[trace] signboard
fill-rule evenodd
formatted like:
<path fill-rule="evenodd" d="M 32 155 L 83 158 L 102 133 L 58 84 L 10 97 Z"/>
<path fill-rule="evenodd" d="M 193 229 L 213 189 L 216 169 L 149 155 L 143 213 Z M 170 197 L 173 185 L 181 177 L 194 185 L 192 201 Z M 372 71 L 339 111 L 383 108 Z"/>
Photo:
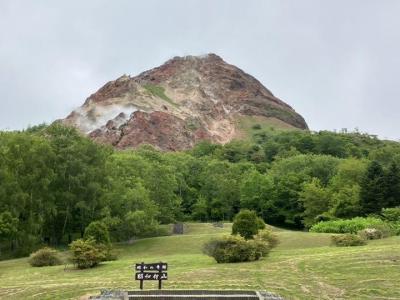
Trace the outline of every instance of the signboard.
<path fill-rule="evenodd" d="M 143 289 L 143 282 L 146 280 L 158 280 L 159 282 L 159 289 L 163 288 L 162 287 L 162 281 L 168 279 L 168 275 L 166 271 L 168 270 L 168 265 L 169 264 L 160 262 L 161 263 L 154 263 L 146 264 L 142 262 L 143 263 L 139 263 L 135 264 L 135 269 L 136 273 L 135 276 L 135 280 L 139 280 L 140 282 L 140 289 Z"/>
<path fill-rule="evenodd" d="M 135 267 L 136 271 L 166 271 L 168 268 L 168 264 L 166 263 L 158 263 L 146 264 L 142 263 L 140 264 L 136 264 Z"/>
<path fill-rule="evenodd" d="M 168 278 L 168 276 L 166 272 L 158 273 L 143 272 L 139 273 L 136 273 L 135 275 L 135 279 L 138 280 L 167 280 Z"/>

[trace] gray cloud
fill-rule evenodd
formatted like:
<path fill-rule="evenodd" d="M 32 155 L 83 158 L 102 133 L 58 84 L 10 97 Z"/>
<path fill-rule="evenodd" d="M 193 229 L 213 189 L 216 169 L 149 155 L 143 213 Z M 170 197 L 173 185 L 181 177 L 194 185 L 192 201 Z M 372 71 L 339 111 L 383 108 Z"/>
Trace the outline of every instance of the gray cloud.
<path fill-rule="evenodd" d="M 99 1 L 35 1 L 1 0 L 0 8 L 0 129 L 20 129 L 29 125 L 64 117 L 106 82 L 126 73 L 133 75 L 158 65 L 173 56 L 214 52 L 256 77 L 276 95 L 291 105 L 304 116 L 313 130 L 328 129 L 355 128 L 379 135 L 384 138 L 400 139 L 398 128 L 400 124 L 400 83 L 400 36 L 399 1 L 347 0 L 323 1 L 319 0 L 233 1 L 182 0 L 178 1 Z"/>

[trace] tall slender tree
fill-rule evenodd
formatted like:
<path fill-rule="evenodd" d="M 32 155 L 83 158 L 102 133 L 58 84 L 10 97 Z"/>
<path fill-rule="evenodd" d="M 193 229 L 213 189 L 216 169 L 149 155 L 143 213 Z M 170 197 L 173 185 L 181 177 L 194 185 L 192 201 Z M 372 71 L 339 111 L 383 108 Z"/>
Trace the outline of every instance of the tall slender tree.
<path fill-rule="evenodd" d="M 385 178 L 383 169 L 379 162 L 376 161 L 372 161 L 369 166 L 361 182 L 360 201 L 361 206 L 363 214 L 365 215 L 373 213 L 378 213 L 384 207 L 385 201 Z"/>
<path fill-rule="evenodd" d="M 385 175 L 385 197 L 384 206 L 385 208 L 389 207 L 393 207 L 400 206 L 400 170 L 398 166 L 395 162 L 392 162 L 389 168 L 389 169 Z"/>

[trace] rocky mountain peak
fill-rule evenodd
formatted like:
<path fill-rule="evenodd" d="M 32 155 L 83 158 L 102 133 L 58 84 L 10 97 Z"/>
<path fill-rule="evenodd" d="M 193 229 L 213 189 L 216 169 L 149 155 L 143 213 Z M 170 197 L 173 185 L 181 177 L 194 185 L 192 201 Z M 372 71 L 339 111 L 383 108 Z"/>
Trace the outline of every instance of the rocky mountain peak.
<path fill-rule="evenodd" d="M 163 150 L 181 150 L 190 148 L 197 142 L 204 139 L 219 143 L 225 143 L 235 138 L 240 138 L 246 135 L 246 127 L 253 123 L 304 129 L 308 129 L 304 119 L 287 104 L 276 97 L 255 78 L 236 67 L 227 63 L 218 55 L 210 53 L 210 55 L 175 57 L 160 66 L 144 72 L 134 77 L 124 75 L 106 84 L 88 98 L 82 106 L 75 110 L 62 122 L 76 127 L 97 141 L 110 144 L 118 148 L 134 147 L 146 143 Z"/>

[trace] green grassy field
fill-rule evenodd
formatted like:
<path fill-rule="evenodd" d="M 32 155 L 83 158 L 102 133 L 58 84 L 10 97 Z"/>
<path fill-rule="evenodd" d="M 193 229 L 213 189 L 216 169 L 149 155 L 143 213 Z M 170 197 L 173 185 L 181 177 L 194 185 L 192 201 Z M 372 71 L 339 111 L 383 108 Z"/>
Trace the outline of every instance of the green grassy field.
<path fill-rule="evenodd" d="M 30 267 L 26 258 L 0 262 L 0 299 L 78 299 L 85 295 L 96 294 L 103 288 L 124 289 L 137 289 L 138 283 L 133 280 L 132 265 L 137 262 L 154 262 L 163 261 L 169 263 L 169 280 L 163 285 L 169 289 L 245 289 L 266 290 L 275 292 L 289 299 L 400 299 L 400 236 L 374 241 L 365 246 L 350 248 L 330 247 L 330 235 L 324 234 L 289 231 L 275 229 L 281 241 L 280 245 L 270 253 L 268 257 L 256 262 L 235 264 L 217 264 L 210 258 L 201 253 L 202 244 L 213 237 L 230 232 L 230 225 L 226 223 L 223 229 L 214 227 L 210 224 L 188 224 L 186 235 L 152 238 L 140 240 L 131 245 L 118 246 L 119 260 L 105 263 L 96 268 L 87 270 L 74 270 L 70 265 L 65 271 L 63 266 L 36 268 Z M 145 282 L 145 288 L 155 288 L 155 284 Z"/>

